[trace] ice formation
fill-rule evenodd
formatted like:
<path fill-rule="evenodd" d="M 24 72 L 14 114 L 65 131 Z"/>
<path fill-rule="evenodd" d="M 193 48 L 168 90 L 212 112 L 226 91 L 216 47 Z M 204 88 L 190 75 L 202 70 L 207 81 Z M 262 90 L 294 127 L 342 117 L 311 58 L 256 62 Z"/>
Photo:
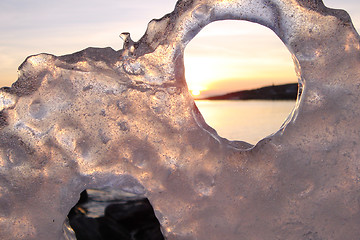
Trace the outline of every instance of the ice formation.
<path fill-rule="evenodd" d="M 110 187 L 145 195 L 151 202 L 167 239 L 230 240 L 249 239 L 358 239 L 360 235 L 360 108 L 360 55 L 359 38 L 346 11 L 327 9 L 320 0 L 181 0 L 176 3 L 175 10 L 161 19 L 151 21 L 145 34 L 138 42 L 133 42 L 128 33 L 122 34 L 125 44 L 122 50 L 88 48 L 80 52 L 60 57 L 44 54 L 28 57 L 20 67 L 20 78 L 9 88 L 1 88 L 0 95 L 0 238 L 5 240 L 76 239 L 66 222 L 66 216 L 83 189 Z M 187 90 L 184 74 L 183 56 L 185 45 L 209 22 L 226 19 L 247 20 L 267 26 L 275 32 L 292 53 L 302 93 L 290 117 L 278 132 L 253 146 L 243 142 L 231 142 L 218 136 L 204 121 Z"/>

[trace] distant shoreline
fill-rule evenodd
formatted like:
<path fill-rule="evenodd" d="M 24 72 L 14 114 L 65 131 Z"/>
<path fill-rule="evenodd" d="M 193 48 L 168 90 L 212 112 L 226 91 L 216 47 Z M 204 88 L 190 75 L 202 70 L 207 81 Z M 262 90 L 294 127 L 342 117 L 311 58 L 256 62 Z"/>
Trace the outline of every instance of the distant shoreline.
<path fill-rule="evenodd" d="M 263 87 L 261 88 L 249 90 L 238 91 L 230 93 L 208 97 L 200 98 L 195 98 L 195 100 L 296 100 L 298 91 L 298 83 L 292 83 L 290 84 L 276 85 Z"/>

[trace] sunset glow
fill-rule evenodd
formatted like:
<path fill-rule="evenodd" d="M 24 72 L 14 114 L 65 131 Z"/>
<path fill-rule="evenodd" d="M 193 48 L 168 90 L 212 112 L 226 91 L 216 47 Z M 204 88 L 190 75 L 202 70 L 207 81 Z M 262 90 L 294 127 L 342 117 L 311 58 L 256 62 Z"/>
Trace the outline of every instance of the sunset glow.
<path fill-rule="evenodd" d="M 215 95 L 223 94 L 236 91 L 257 88 L 269 85 L 277 85 L 297 82 L 297 77 L 295 73 L 293 61 L 290 53 L 278 37 L 269 29 L 258 24 L 241 21 L 219 21 L 211 24 L 203 29 L 188 45 L 185 50 L 185 70 L 186 80 L 190 90 L 196 90 L 197 96 L 204 97 Z"/>
<path fill-rule="evenodd" d="M 199 96 L 201 93 L 201 91 L 199 90 L 190 90 L 192 95 L 195 96 Z"/>
<path fill-rule="evenodd" d="M 33 0 L 31 2 L 17 1 L 0 1 L 0 86 L 10 86 L 17 78 L 17 69 L 27 56 L 43 52 L 54 54 L 59 56 L 82 50 L 88 47 L 111 47 L 116 50 L 121 50 L 123 43 L 118 36 L 121 32 L 130 32 L 133 40 L 137 41 L 144 34 L 148 22 L 153 18 L 159 18 L 173 10 L 176 2 L 167 0 L 140 1 L 130 1 L 119 4 L 117 0 L 110 0 L 105 4 L 80 0 L 75 2 L 67 0 L 61 2 Z M 230 92 L 261 87 L 266 85 L 291 83 L 297 81 L 291 54 L 278 37 L 269 29 L 260 25 L 243 21 L 218 21 L 208 25 L 186 46 L 184 56 L 186 81 L 190 90 L 198 97 L 222 94 Z M 360 4 L 354 0 L 337 1 L 333 0 L 324 0 L 325 5 L 335 8 L 345 8 L 350 14 L 357 28 L 360 24 Z M 117 14 L 126 8 L 127 14 Z"/>

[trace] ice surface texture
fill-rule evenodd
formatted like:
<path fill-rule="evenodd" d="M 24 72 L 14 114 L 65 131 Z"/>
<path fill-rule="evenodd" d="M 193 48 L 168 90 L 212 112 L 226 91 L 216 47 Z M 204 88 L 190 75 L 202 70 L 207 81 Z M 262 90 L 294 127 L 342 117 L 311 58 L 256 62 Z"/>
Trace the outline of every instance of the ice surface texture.
<path fill-rule="evenodd" d="M 359 38 L 346 11 L 329 9 L 319 0 L 185 0 L 177 3 L 174 11 L 161 19 L 150 21 L 145 35 L 137 42 L 133 42 L 127 33 L 122 35 L 125 40 L 124 49 L 120 50 L 90 48 L 74 54 L 58 57 L 46 54 L 29 57 L 20 67 L 20 78 L 9 88 L 1 88 L 0 103 L 1 108 L 0 123 L 0 239 L 24 239 L 28 240 L 75 239 L 66 223 L 66 216 L 83 189 L 110 187 L 145 195 L 151 202 L 167 239 L 230 240 L 249 239 L 282 239 L 286 240 L 325 239 L 354 240 L 360 237 L 360 120 L 360 61 Z M 185 81 L 183 57 L 185 45 L 208 23 L 225 19 L 249 20 L 271 28 L 289 49 L 293 56 L 302 92 L 294 110 L 280 131 L 261 141 L 254 147 L 242 142 L 230 142 L 218 136 L 214 130 L 207 126 L 188 92 Z"/>

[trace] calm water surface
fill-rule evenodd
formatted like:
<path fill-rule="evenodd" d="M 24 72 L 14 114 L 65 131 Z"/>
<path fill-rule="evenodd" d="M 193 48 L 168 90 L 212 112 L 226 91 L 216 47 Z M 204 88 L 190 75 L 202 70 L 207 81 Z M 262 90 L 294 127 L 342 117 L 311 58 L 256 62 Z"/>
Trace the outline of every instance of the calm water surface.
<path fill-rule="evenodd" d="M 214 101 L 199 100 L 195 101 L 207 124 L 216 130 L 221 137 L 224 137 L 230 140 L 239 140 L 248 142 L 252 144 L 256 144 L 260 140 L 279 130 L 280 127 L 291 112 L 295 105 L 295 101 L 280 101 L 258 100 L 239 100 L 241 101 L 228 100 Z"/>

